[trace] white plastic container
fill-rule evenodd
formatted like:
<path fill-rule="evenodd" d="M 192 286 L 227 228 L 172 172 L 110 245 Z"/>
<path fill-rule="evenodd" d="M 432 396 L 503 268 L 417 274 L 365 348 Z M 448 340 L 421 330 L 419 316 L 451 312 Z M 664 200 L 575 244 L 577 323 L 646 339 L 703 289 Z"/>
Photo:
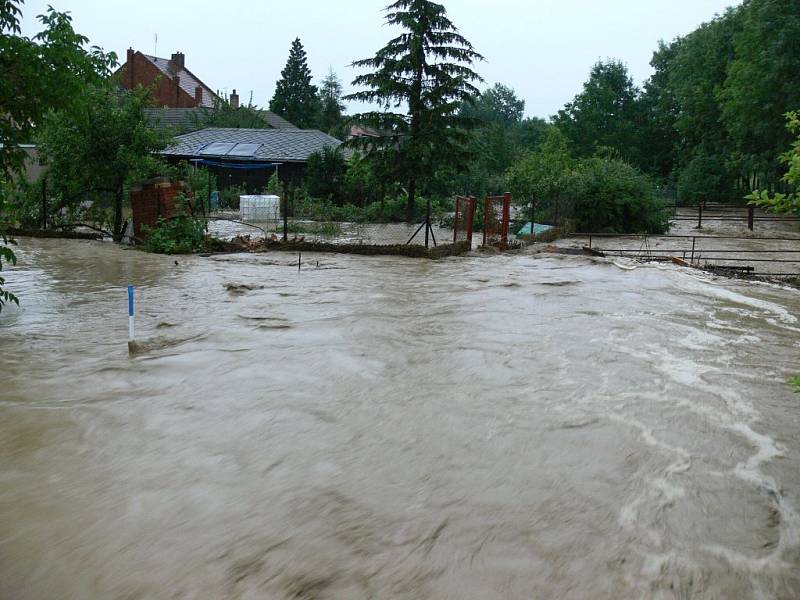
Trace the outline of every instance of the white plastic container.
<path fill-rule="evenodd" d="M 240 219 L 245 222 L 268 222 L 280 220 L 280 197 L 273 195 L 244 195 L 240 197 Z"/>

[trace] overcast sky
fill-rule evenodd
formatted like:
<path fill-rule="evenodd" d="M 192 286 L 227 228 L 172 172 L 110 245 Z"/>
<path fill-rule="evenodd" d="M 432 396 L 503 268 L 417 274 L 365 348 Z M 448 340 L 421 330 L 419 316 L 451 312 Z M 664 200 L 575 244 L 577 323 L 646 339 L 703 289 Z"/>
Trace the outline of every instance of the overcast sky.
<path fill-rule="evenodd" d="M 228 92 L 235 88 L 245 103 L 252 90 L 254 104 L 266 106 L 288 55 L 291 40 L 299 36 L 305 46 L 316 83 L 333 67 L 349 91 L 354 72 L 349 66 L 352 61 L 373 55 L 394 33 L 383 23 L 384 0 L 214 0 L 25 0 L 23 33 L 31 36 L 39 30 L 35 16 L 45 11 L 48 4 L 72 13 L 76 30 L 107 51 L 115 51 L 123 63 L 128 46 L 153 55 L 157 33 L 157 56 L 168 57 L 176 50 L 186 53 L 186 66 L 213 89 Z M 594 61 L 616 57 L 626 62 L 638 84 L 650 75 L 649 60 L 660 39 L 669 40 L 688 33 L 738 1 L 720 0 L 445 0 L 450 18 L 487 60 L 475 67 L 489 85 L 499 82 L 512 86 L 526 102 L 526 115 L 548 118 L 579 92 Z"/>

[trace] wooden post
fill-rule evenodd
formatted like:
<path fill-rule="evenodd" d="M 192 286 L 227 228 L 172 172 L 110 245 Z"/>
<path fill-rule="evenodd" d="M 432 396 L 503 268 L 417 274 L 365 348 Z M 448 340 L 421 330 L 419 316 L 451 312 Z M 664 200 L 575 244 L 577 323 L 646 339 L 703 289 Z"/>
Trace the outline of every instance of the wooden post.
<path fill-rule="evenodd" d="M 702 229 L 702 221 L 703 207 L 702 203 L 698 205 L 698 224 L 697 229 Z"/>
<path fill-rule="evenodd" d="M 754 213 L 755 207 L 751 205 L 751 206 L 748 207 L 748 227 L 750 231 L 754 231 Z"/>
<path fill-rule="evenodd" d="M 693 264 L 694 264 L 695 247 L 696 239 L 694 236 L 692 239 L 692 245 L 691 258 L 690 263 Z"/>

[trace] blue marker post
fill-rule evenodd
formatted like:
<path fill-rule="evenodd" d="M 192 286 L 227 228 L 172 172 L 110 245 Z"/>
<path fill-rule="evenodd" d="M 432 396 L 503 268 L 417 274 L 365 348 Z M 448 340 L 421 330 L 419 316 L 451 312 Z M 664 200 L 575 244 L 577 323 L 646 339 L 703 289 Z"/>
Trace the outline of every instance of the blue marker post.
<path fill-rule="evenodd" d="M 134 308 L 134 286 L 130 285 L 128 287 L 128 302 L 129 324 L 129 348 L 130 350 L 135 342 Z"/>

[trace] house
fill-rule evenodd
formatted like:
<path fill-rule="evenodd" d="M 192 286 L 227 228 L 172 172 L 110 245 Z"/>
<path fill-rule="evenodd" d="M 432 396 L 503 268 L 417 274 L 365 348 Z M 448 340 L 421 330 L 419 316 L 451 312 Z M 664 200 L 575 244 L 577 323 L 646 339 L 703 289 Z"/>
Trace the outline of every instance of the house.
<path fill-rule="evenodd" d="M 151 124 L 159 128 L 166 129 L 174 133 L 185 133 L 205 128 L 205 120 L 212 110 L 204 107 L 193 107 L 191 108 L 155 108 L 145 109 L 145 113 Z M 297 129 L 297 127 L 271 111 L 265 110 L 258 110 L 257 112 L 264 120 L 271 129 Z M 238 107 L 238 96 L 235 90 L 228 99 L 232 108 Z"/>
<path fill-rule="evenodd" d="M 248 190 L 262 190 L 277 169 L 281 181 L 299 183 L 304 177 L 309 156 L 326 148 L 338 148 L 343 142 L 318 130 L 306 130 L 294 128 L 264 129 L 206 128 L 175 137 L 173 145 L 161 152 L 174 165 L 184 160 L 207 168 L 216 175 L 218 184 L 221 190 L 234 185 L 246 186 Z"/>
<path fill-rule="evenodd" d="M 185 55 L 181 52 L 173 53 L 169 59 L 147 55 L 129 48 L 126 63 L 120 67 L 116 73 L 120 82 L 125 88 L 133 90 L 140 86 L 145 87 L 154 86 L 154 97 L 156 105 L 171 108 L 190 108 L 201 107 L 212 108 L 221 97 L 185 67 Z"/>

